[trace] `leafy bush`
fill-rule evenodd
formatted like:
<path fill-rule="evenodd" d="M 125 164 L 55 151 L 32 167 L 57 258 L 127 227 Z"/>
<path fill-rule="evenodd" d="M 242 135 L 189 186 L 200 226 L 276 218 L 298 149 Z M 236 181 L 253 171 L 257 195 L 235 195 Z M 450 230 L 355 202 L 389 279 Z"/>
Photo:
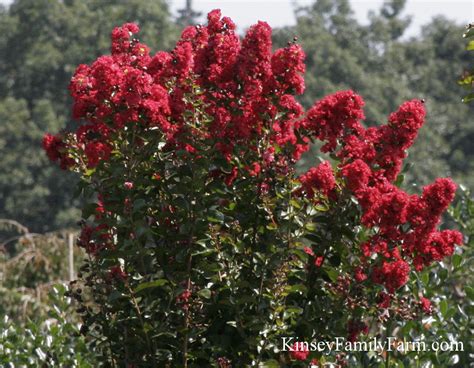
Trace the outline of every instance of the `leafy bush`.
<path fill-rule="evenodd" d="M 365 129 L 361 122 L 364 118 L 362 98 L 350 90 L 325 97 L 305 113 L 293 95 L 303 93 L 304 52 L 295 42 L 272 53 L 271 28 L 263 21 L 250 28 L 242 42 L 234 32 L 235 25 L 216 10 L 208 14 L 208 26 L 186 27 L 174 50 L 150 56 L 148 47 L 131 36 L 139 31 L 135 24 L 126 24 L 112 31 L 112 56 L 100 56 L 91 66 L 80 64 L 70 84 L 75 118 L 87 121 L 74 132 L 45 135 L 43 144 L 50 159 L 82 175 L 80 191 L 89 202 L 83 209 L 82 231 L 78 242 L 89 254 L 72 294 L 78 299 L 84 324 L 81 331 L 92 339 L 91 346 L 105 366 L 149 367 L 164 366 L 306 366 L 309 362 L 326 361 L 355 366 L 379 366 L 392 357 L 365 353 L 323 355 L 295 344 L 286 352 L 283 337 L 294 337 L 304 341 L 330 341 L 342 335 L 350 342 L 394 335 L 399 326 L 408 331 L 418 328 L 416 322 L 434 311 L 420 278 L 426 268 L 453 254 L 463 237 L 457 230 L 437 230 L 442 215 L 454 198 L 456 185 L 446 177 L 424 187 L 421 194 L 409 194 L 400 188 L 403 181 L 402 162 L 425 120 L 424 101 L 410 100 L 389 116 L 387 125 Z M 332 163 L 325 160 L 298 177 L 294 166 L 314 140 L 323 142 L 322 151 L 331 155 Z"/>
<path fill-rule="evenodd" d="M 83 368 L 94 367 L 93 358 L 88 350 L 84 339 L 80 336 L 78 323 L 71 321 L 70 311 L 71 307 L 65 295 L 68 289 L 66 285 L 58 284 L 51 289 L 49 301 L 51 308 L 46 316 L 32 319 L 25 322 L 20 322 L 10 319 L 6 314 L 0 322 L 0 365 L 5 368 L 22 367 L 66 367 Z"/>
<path fill-rule="evenodd" d="M 44 234 L 31 233 L 22 225 L 10 220 L 0 220 L 0 228 L 10 235 L 0 243 L 0 257 L 2 264 L 0 271 L 0 297 L 2 301 L 0 305 L 0 314 L 9 316 L 12 320 L 21 322 L 34 317 L 44 317 L 51 308 L 49 301 L 49 292 L 54 284 L 63 283 L 71 278 L 84 257 L 84 251 L 76 247 L 72 253 L 73 264 L 71 265 L 69 259 L 68 238 L 71 233 L 67 231 Z"/>
<path fill-rule="evenodd" d="M 0 367 L 94 367 L 94 361 L 84 339 L 79 333 L 80 321 L 70 302 L 70 289 L 65 282 L 71 275 L 67 244 L 68 232 L 43 234 L 32 234 L 23 226 L 11 220 L 0 220 L 0 228 L 12 236 L 0 242 L 2 266 L 0 270 L 0 297 L 2 301 L 0 307 Z M 82 262 L 83 251 L 77 248 L 72 255 L 76 262 Z"/>

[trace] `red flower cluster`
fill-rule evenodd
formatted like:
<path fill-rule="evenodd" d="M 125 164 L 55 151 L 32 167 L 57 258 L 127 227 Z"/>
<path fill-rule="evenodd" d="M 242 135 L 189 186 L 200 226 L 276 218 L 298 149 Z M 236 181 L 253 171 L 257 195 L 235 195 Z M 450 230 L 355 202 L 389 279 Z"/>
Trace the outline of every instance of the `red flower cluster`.
<path fill-rule="evenodd" d="M 310 169 L 304 174 L 300 176 L 299 180 L 302 186 L 301 189 L 308 197 L 312 198 L 315 194 L 315 190 L 323 195 L 327 196 L 333 191 L 336 186 L 336 182 L 334 174 L 331 165 L 328 161 L 324 161 L 316 167 Z"/>
<path fill-rule="evenodd" d="M 432 307 L 431 302 L 429 299 L 422 297 L 420 299 L 420 305 L 423 312 L 427 314 L 431 314 L 432 312 Z"/>
<path fill-rule="evenodd" d="M 190 290 L 189 289 L 185 289 L 183 292 L 176 297 L 176 303 L 180 305 L 182 309 L 186 310 L 189 309 L 189 299 L 191 298 L 192 294 Z"/>
<path fill-rule="evenodd" d="M 109 269 L 109 275 L 111 279 L 116 279 L 121 281 L 125 281 L 126 280 L 128 276 L 126 272 L 123 270 L 121 266 L 117 265 L 118 266 L 114 266 Z"/>
<path fill-rule="evenodd" d="M 365 257 L 369 258 L 375 253 L 381 257 L 381 264 L 373 269 L 373 280 L 386 286 L 389 291 L 393 291 L 406 283 L 410 269 L 409 262 L 411 261 L 415 269 L 419 270 L 435 261 L 439 261 L 446 256 L 452 255 L 455 245 L 462 245 L 462 235 L 458 231 L 450 230 L 437 231 L 436 228 L 440 221 L 440 217 L 454 197 L 456 186 L 450 179 L 437 179 L 434 183 L 424 188 L 422 196 L 410 195 L 385 180 L 379 181 L 372 181 L 372 185 L 368 184 L 362 185 L 356 189 L 355 194 L 363 210 L 362 223 L 367 227 L 377 229 L 377 234 L 362 246 Z M 351 166 L 343 168 L 342 173 L 347 175 L 348 187 L 354 190 L 352 185 L 355 181 L 351 177 Z"/>
<path fill-rule="evenodd" d="M 262 21 L 250 28 L 242 43 L 235 31 L 235 26 L 229 18 L 222 18 L 219 9 L 208 14 L 208 26 L 186 27 L 174 50 L 170 52 L 159 52 L 152 56 L 148 53 L 150 48 L 131 37 L 140 30 L 136 24 L 126 24 L 113 30 L 111 56 L 100 56 L 92 65 L 79 65 L 69 87 L 74 100 L 73 117 L 89 122 L 77 130 L 73 143 L 67 145 L 59 138 L 45 137 L 45 148 L 52 161 L 61 160 L 61 166 L 66 169 L 74 163 L 62 158 L 68 156 L 60 153 L 64 146 L 73 147 L 83 153 L 88 168 L 95 167 L 101 161 L 108 161 L 113 150 L 112 133 L 135 126 L 157 128 L 165 135 L 169 148 L 178 147 L 194 153 L 193 141 L 189 142 L 185 137 L 197 133 L 187 128 L 183 111 L 193 109 L 184 97 L 193 91 L 193 84 L 200 86 L 202 93 L 197 98 L 201 99 L 212 122 L 200 128 L 199 136 L 210 138 L 209 143 L 228 159 L 242 152 L 233 152 L 238 143 L 246 142 L 237 149 L 256 150 L 263 133 L 267 138 L 261 148 L 264 155 L 274 154 L 276 147 L 285 149 L 285 157 L 296 160 L 307 148 L 308 140 L 299 140 L 295 133 L 299 126 L 297 119 L 304 111 L 291 94 L 304 92 L 304 53 L 299 45 L 293 44 L 272 54 L 271 27 Z M 255 164 L 249 174 L 256 176 L 258 169 Z M 284 166 L 286 161 L 277 160 L 279 165 Z"/>
<path fill-rule="evenodd" d="M 324 261 L 324 257 L 322 256 L 317 256 L 310 247 L 304 247 L 304 252 L 310 256 L 313 260 L 313 262 L 312 262 L 316 267 L 320 267 L 323 265 Z"/>
<path fill-rule="evenodd" d="M 86 252 L 90 254 L 95 255 L 102 250 L 108 248 L 112 247 L 111 239 L 112 237 L 106 224 L 102 224 L 97 226 L 92 226 L 84 225 L 81 230 L 81 233 L 78 240 L 78 245 L 86 250 Z M 98 213 L 99 217 L 100 217 L 100 212 Z"/>
<path fill-rule="evenodd" d="M 407 150 L 413 143 L 424 121 L 425 111 L 422 101 L 414 100 L 402 104 L 398 110 L 391 114 L 386 125 L 365 129 L 359 120 L 364 118 L 362 99 L 352 91 L 334 93 L 315 104 L 309 111 L 302 124 L 308 130 L 309 134 L 325 142 L 322 151 L 335 153 L 340 160 L 340 175 L 345 181 L 346 187 L 358 200 L 363 212 L 361 221 L 364 226 L 374 229 L 376 233 L 362 248 L 365 261 L 369 261 L 374 253 L 378 255 L 377 260 L 371 271 L 371 278 L 374 282 L 382 284 L 391 292 L 405 284 L 409 278 L 410 262 L 418 270 L 453 253 L 454 245 L 462 243 L 462 236 L 458 231 L 447 230 L 439 232 L 436 228 L 440 221 L 440 217 L 454 198 L 456 186 L 450 179 L 438 179 L 432 184 L 424 188 L 421 196 L 408 194 L 393 184 L 398 175 Z M 311 169 L 300 178 L 302 189 L 308 196 L 313 197 L 315 189 L 326 195 L 333 186 L 334 180 L 322 180 L 333 176 L 320 167 Z M 360 282 L 367 279 L 360 269 L 355 269 L 354 277 Z"/>
<path fill-rule="evenodd" d="M 359 135 L 363 129 L 359 121 L 364 118 L 364 114 L 362 110 L 364 103 L 361 97 L 350 91 L 342 91 L 326 97 L 317 103 L 309 110 L 307 115 L 303 122 L 303 126 L 315 137 L 319 140 L 327 142 L 322 148 L 322 152 L 331 152 L 335 150 L 338 143 L 341 138 L 354 134 Z"/>
<path fill-rule="evenodd" d="M 363 334 L 368 334 L 369 330 L 368 326 L 363 322 L 359 320 L 350 320 L 347 327 L 348 333 L 348 341 L 349 341 L 353 342 L 357 340 L 359 335 L 362 333 Z"/>
<path fill-rule="evenodd" d="M 290 351 L 290 355 L 293 359 L 303 361 L 307 359 L 309 355 L 309 350 L 307 344 L 306 344 L 302 342 L 296 342 L 292 345 L 292 349 Z"/>
<path fill-rule="evenodd" d="M 373 270 L 372 277 L 373 281 L 380 284 L 384 284 L 389 291 L 392 292 L 402 286 L 408 281 L 410 269 L 408 264 L 404 261 L 400 259 L 392 262 L 383 262 L 381 266 L 375 267 Z"/>
<path fill-rule="evenodd" d="M 66 151 L 67 147 L 59 135 L 54 136 L 50 134 L 45 134 L 43 138 L 43 149 L 45 150 L 48 157 L 51 161 L 59 161 L 61 169 L 65 170 L 70 167 L 74 164 L 74 160 L 67 155 L 65 151 Z"/>

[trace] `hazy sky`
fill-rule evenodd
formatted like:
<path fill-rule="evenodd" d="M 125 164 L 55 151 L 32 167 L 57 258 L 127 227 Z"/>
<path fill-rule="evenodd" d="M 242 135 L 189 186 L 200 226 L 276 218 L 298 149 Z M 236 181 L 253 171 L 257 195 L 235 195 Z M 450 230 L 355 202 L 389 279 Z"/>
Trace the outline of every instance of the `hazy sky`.
<path fill-rule="evenodd" d="M 259 20 L 264 20 L 273 26 L 289 25 L 294 23 L 294 17 L 292 3 L 296 3 L 300 5 L 310 5 L 314 0 L 193 0 L 193 7 L 204 14 L 215 8 L 220 8 L 225 16 L 229 16 L 236 22 L 237 26 L 241 29 L 245 28 Z M 442 14 L 461 23 L 468 23 L 474 21 L 474 0 L 408 0 L 405 12 L 408 15 L 413 15 L 413 21 L 407 35 L 415 35 L 420 31 L 420 26 L 430 21 L 433 16 Z M 351 0 L 352 8 L 354 9 L 357 19 L 362 22 L 366 22 L 368 11 L 379 9 L 384 0 Z M 184 6 L 186 0 L 169 0 L 173 13 Z M 11 3 L 11 0 L 0 0 L 0 3 L 6 4 Z"/>
<path fill-rule="evenodd" d="M 203 0 L 193 0 L 193 7 L 198 10 L 205 13 L 215 8 L 220 8 L 225 15 L 229 16 L 235 21 L 239 28 L 245 28 L 259 20 L 265 20 L 273 26 L 278 26 L 292 24 L 295 22 L 293 11 L 292 3 L 296 3 L 300 5 L 310 5 L 314 0 Z M 466 24 L 474 21 L 474 0 L 408 0 L 405 9 L 404 14 L 413 16 L 412 24 L 406 35 L 416 35 L 419 31 L 421 25 L 428 23 L 433 16 L 442 14 L 449 18 L 454 19 L 461 23 Z M 370 10 L 378 10 L 383 3 L 383 0 L 349 0 L 358 20 L 362 22 L 367 22 L 367 15 Z M 172 11 L 182 8 L 186 0 L 175 0 L 170 2 Z"/>

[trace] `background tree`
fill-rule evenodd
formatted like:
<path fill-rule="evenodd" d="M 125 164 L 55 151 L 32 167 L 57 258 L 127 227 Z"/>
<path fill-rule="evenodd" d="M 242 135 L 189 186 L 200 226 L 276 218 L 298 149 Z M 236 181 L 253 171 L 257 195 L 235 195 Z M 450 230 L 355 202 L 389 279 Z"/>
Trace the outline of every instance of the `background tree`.
<path fill-rule="evenodd" d="M 412 155 L 412 162 L 423 162 L 423 165 L 419 164 L 415 171 L 418 179 L 424 181 L 432 176 L 434 171 L 454 176 L 460 182 L 472 188 L 474 184 L 474 178 L 472 174 L 473 165 L 472 161 L 474 153 L 471 142 L 474 137 L 472 119 L 474 106 L 460 103 L 461 90 L 454 87 L 453 80 L 457 79 L 462 66 L 467 64 L 469 55 L 464 46 L 459 40 L 463 27 L 443 17 L 437 17 L 423 28 L 421 37 L 409 40 L 399 47 L 399 57 L 407 59 L 410 63 L 409 67 L 402 76 L 406 76 L 410 89 L 425 98 L 429 112 L 427 126 L 422 130 L 423 144 L 416 146 Z"/>
<path fill-rule="evenodd" d="M 86 63 L 107 51 L 109 34 L 113 26 L 128 21 L 135 21 L 142 25 L 143 37 L 155 49 L 168 47 L 170 40 L 175 39 L 174 27 L 165 1 L 123 0 L 64 0 L 16 0 L 8 8 L 0 7 L 0 154 L 2 158 L 0 181 L 0 211 L 3 218 L 14 218 L 35 231 L 44 231 L 70 225 L 73 218 L 77 217 L 77 203 L 71 200 L 76 180 L 75 175 L 59 176 L 57 169 L 51 169 L 41 151 L 41 132 L 50 129 L 57 129 L 70 119 L 70 100 L 66 89 L 74 68 L 79 63 Z"/>

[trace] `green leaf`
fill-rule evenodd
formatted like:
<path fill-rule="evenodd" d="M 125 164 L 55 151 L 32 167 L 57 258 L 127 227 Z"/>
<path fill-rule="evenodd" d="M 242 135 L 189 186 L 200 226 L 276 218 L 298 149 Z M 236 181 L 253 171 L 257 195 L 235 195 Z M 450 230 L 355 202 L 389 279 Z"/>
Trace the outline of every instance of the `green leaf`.
<path fill-rule="evenodd" d="M 326 205 L 325 205 L 318 203 L 315 207 L 315 209 L 319 212 L 325 212 L 329 210 L 329 207 Z"/>
<path fill-rule="evenodd" d="M 456 310 L 453 306 L 451 309 L 450 307 L 446 313 L 445 318 L 445 319 L 449 319 L 455 315 L 456 311 Z"/>
<path fill-rule="evenodd" d="M 429 274 L 428 272 L 425 272 L 421 273 L 421 279 L 424 285 L 427 286 L 429 282 Z"/>
<path fill-rule="evenodd" d="M 314 232 L 316 230 L 317 226 L 317 224 L 315 223 L 308 223 L 306 224 L 305 225 L 305 229 L 309 231 Z"/>
<path fill-rule="evenodd" d="M 448 303 L 444 298 L 440 303 L 439 305 L 442 316 L 446 318 L 446 314 L 448 310 Z"/>
<path fill-rule="evenodd" d="M 462 99 L 462 102 L 467 103 L 473 100 L 474 100 L 474 93 L 471 93 L 467 95 Z"/>
<path fill-rule="evenodd" d="M 287 293 L 301 293 L 306 294 L 307 292 L 307 288 L 305 285 L 301 284 L 295 284 L 297 285 L 286 286 L 285 289 Z"/>
<path fill-rule="evenodd" d="M 85 178 L 86 177 L 89 177 L 95 173 L 96 169 L 97 168 L 88 168 L 90 169 L 86 169 L 84 173 Z"/>
<path fill-rule="evenodd" d="M 339 273 L 333 268 L 325 267 L 323 267 L 323 269 L 331 280 L 331 281 L 336 282 L 339 276 Z"/>
<path fill-rule="evenodd" d="M 464 76 L 459 80 L 458 79 L 458 84 L 465 87 L 470 87 L 472 84 L 474 79 L 473 75 L 469 74 L 468 74 Z"/>
<path fill-rule="evenodd" d="M 267 360 L 269 361 L 261 362 L 258 367 L 261 368 L 279 368 L 280 366 L 280 364 L 275 360 Z"/>
<path fill-rule="evenodd" d="M 474 40 L 471 40 L 466 47 L 466 51 L 467 50 L 469 51 L 474 50 Z"/>
<path fill-rule="evenodd" d="M 219 213 L 221 214 L 215 217 L 213 216 L 208 216 L 207 219 L 209 222 L 216 223 L 222 223 L 224 221 L 224 217 L 222 213 Z"/>
<path fill-rule="evenodd" d="M 301 208 L 301 206 L 299 202 L 293 199 L 291 200 L 290 201 L 290 205 L 291 205 L 296 208 L 299 209 Z"/>
<path fill-rule="evenodd" d="M 201 297 L 205 299 L 210 299 L 212 294 L 211 290 L 207 288 L 203 289 L 201 289 L 197 294 Z"/>
<path fill-rule="evenodd" d="M 458 254 L 454 254 L 452 258 L 452 262 L 453 266 L 455 269 L 459 267 L 461 264 L 462 260 L 462 256 Z"/>
<path fill-rule="evenodd" d="M 95 214 L 98 205 L 96 204 L 98 203 L 87 203 L 87 204 L 83 206 L 82 213 L 82 218 L 86 219 L 90 217 L 91 215 Z"/>
<path fill-rule="evenodd" d="M 160 279 L 158 280 L 152 281 L 139 284 L 135 289 L 136 294 L 137 293 L 143 290 L 151 288 L 160 287 L 168 283 L 168 280 L 164 279 Z"/>
<path fill-rule="evenodd" d="M 319 243 L 321 241 L 321 237 L 319 235 L 313 234 L 305 234 L 304 237 L 309 240 L 313 242 Z"/>
<path fill-rule="evenodd" d="M 463 35 L 464 38 L 467 38 L 474 37 L 474 27 L 470 27 Z"/>
<path fill-rule="evenodd" d="M 289 307 L 285 309 L 285 313 L 290 314 L 295 314 L 299 315 L 303 313 L 303 309 L 295 306 L 296 307 Z"/>
<path fill-rule="evenodd" d="M 200 255 L 203 256 L 207 256 L 216 252 L 218 251 L 215 249 L 203 249 L 205 250 L 197 251 L 192 253 L 192 256 L 196 256 Z"/>
<path fill-rule="evenodd" d="M 134 211 L 137 211 L 142 209 L 147 206 L 147 202 L 142 198 L 135 200 L 133 206 Z"/>
<path fill-rule="evenodd" d="M 272 223 L 269 223 L 266 227 L 267 230 L 269 230 L 273 231 L 277 229 L 278 228 L 276 224 Z"/>
<path fill-rule="evenodd" d="M 405 179 L 405 175 L 403 174 L 399 174 L 394 184 L 398 187 L 400 187 L 403 183 Z"/>
<path fill-rule="evenodd" d="M 470 286 L 466 286 L 464 289 L 464 290 L 466 293 L 466 294 L 471 301 L 474 301 L 474 288 Z"/>

